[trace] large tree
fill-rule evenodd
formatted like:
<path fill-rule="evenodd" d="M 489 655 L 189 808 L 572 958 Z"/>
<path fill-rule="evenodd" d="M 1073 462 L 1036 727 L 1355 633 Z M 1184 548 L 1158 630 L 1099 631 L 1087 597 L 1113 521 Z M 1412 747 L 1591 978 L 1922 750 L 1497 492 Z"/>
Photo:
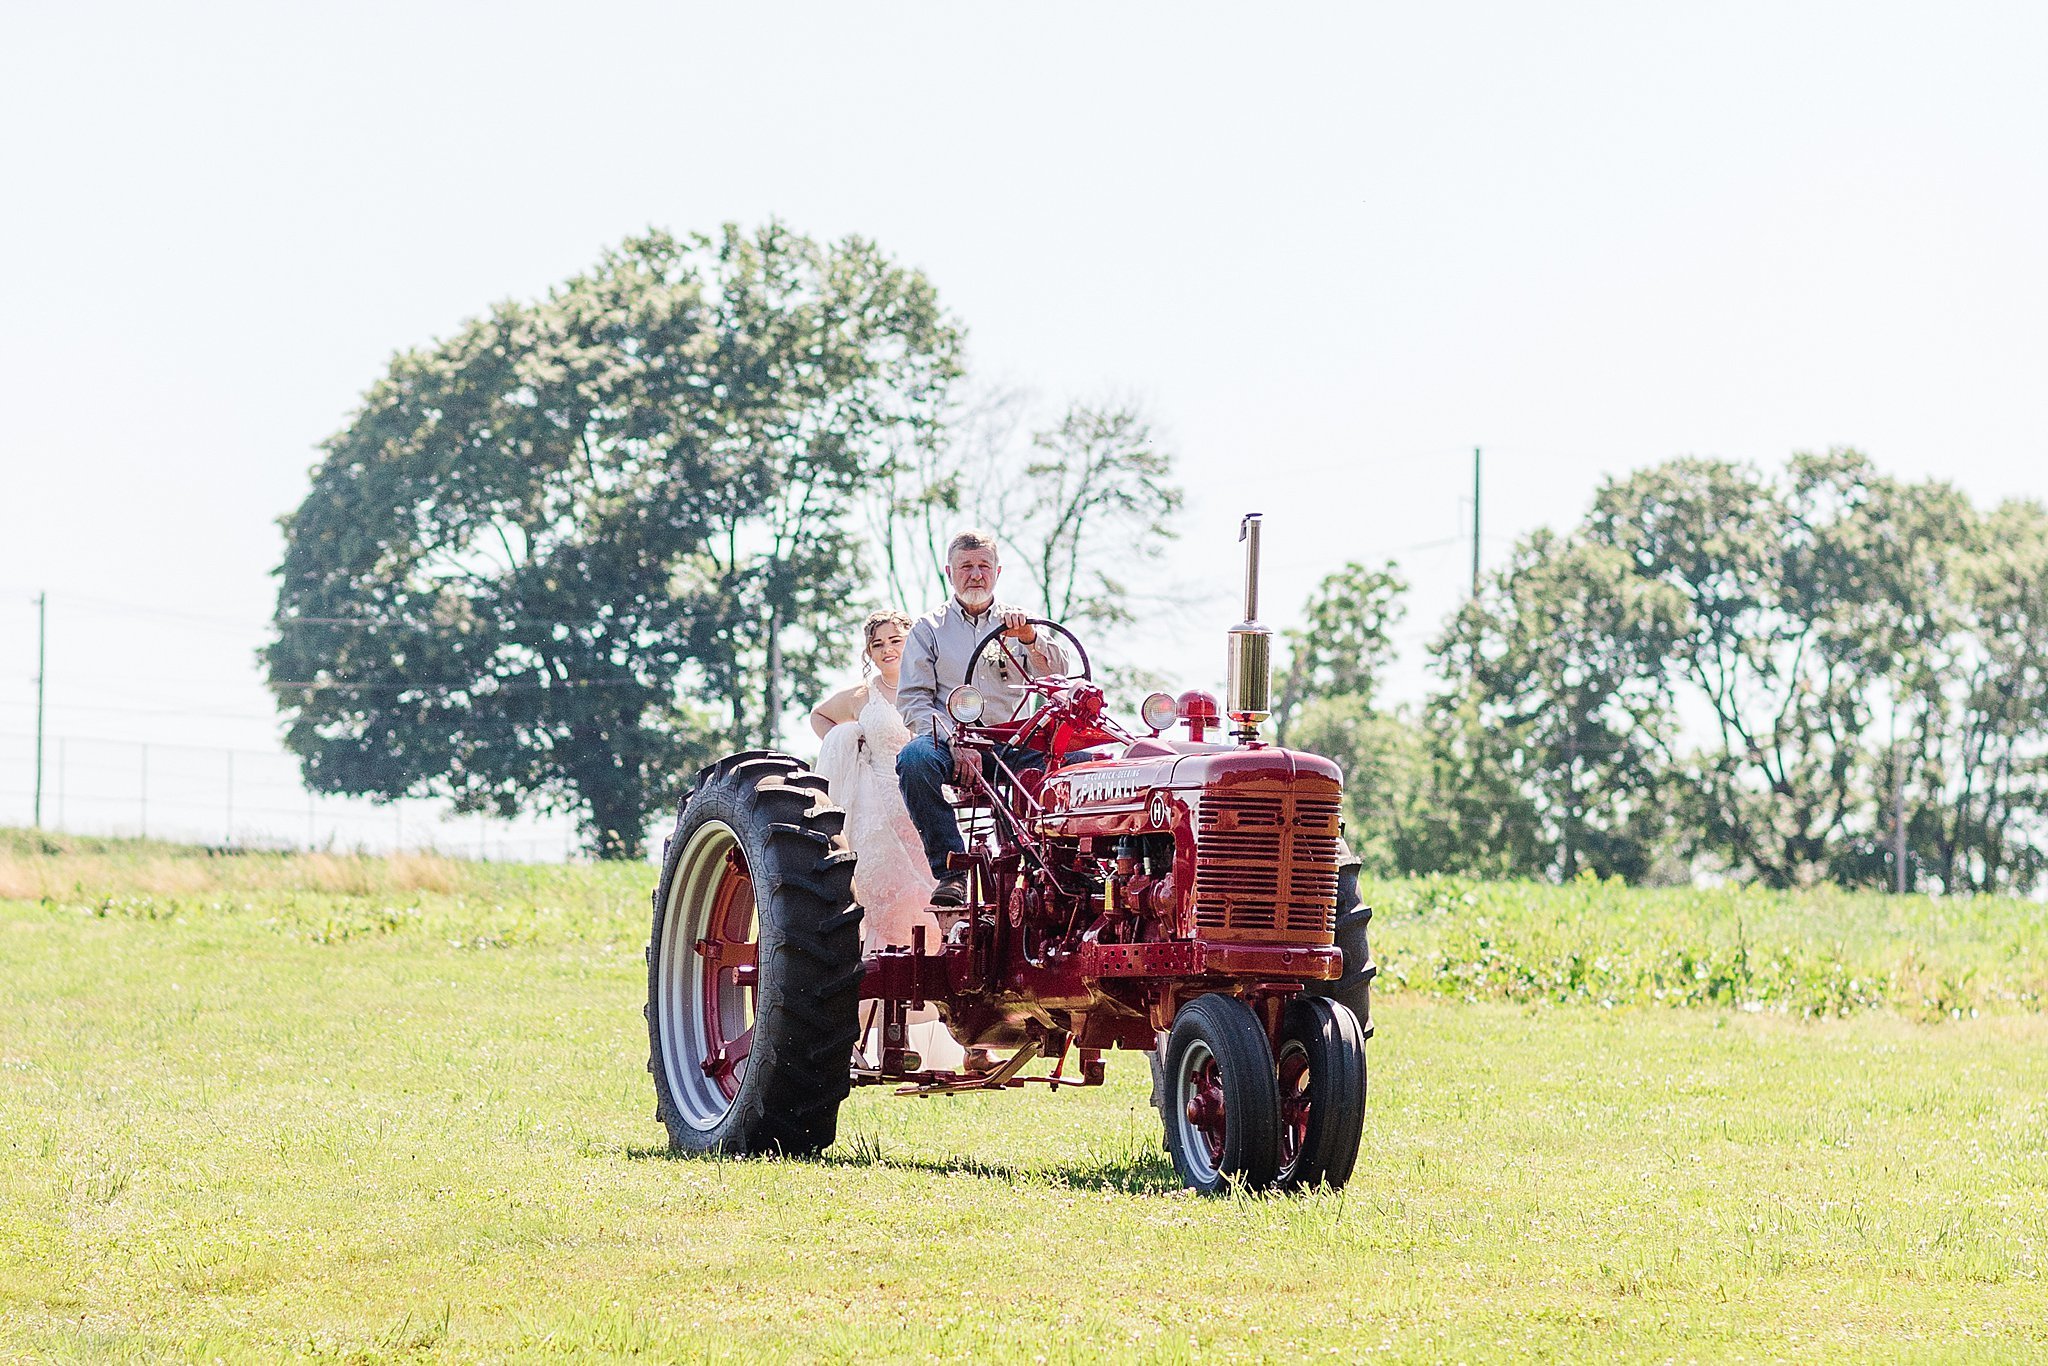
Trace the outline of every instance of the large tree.
<path fill-rule="evenodd" d="M 265 651 L 270 677 L 309 783 L 318 790 L 384 796 L 445 795 L 461 810 L 574 809 L 596 852 L 609 858 L 637 855 L 646 821 L 711 746 L 762 743 L 776 734 L 792 693 L 808 688 L 858 575 L 848 496 L 905 436 L 936 421 L 957 366 L 958 339 L 928 282 L 857 238 L 827 247 L 773 224 L 751 235 L 729 226 L 716 238 L 645 235 L 533 304 L 503 304 L 441 344 L 397 356 L 348 426 L 328 442 L 304 504 L 286 520 L 276 642 Z"/>
<path fill-rule="evenodd" d="M 1880 687 L 1892 673 L 1900 648 L 1879 609 L 1896 552 L 1878 531 L 1891 491 L 1853 451 L 1794 458 L 1782 480 L 1730 462 L 1680 459 L 1608 484 L 1597 495 L 1586 535 L 1625 554 L 1638 578 L 1677 589 L 1689 607 L 1689 626 L 1671 650 L 1668 667 L 1705 714 L 1693 781 L 1702 850 L 1719 853 L 1734 870 L 1779 887 L 1827 877 L 1845 844 L 1870 825 L 1870 746 Z"/>
<path fill-rule="evenodd" d="M 1612 547 L 1538 532 L 1518 544 L 1512 561 L 1455 618 L 1436 648 L 1438 669 L 1448 686 L 1433 706 L 1432 728 L 1446 757 L 1465 770 L 1467 783 L 1514 797 L 1513 807 L 1535 821 L 1504 824 L 1498 813 L 1460 811 L 1459 822 L 1479 821 L 1466 843 L 1476 848 L 1498 839 L 1511 871 L 1570 879 L 1583 869 L 1640 880 L 1663 848 L 1670 822 L 1674 709 L 1666 661 L 1687 627 L 1686 603 L 1670 586 L 1636 576 L 1627 558 Z"/>
<path fill-rule="evenodd" d="M 1185 606 L 1185 595 L 1157 572 L 1185 500 L 1172 456 L 1139 406 L 1125 401 L 1073 402 L 1033 431 L 1033 400 L 1021 391 L 996 389 L 966 395 L 943 423 L 900 443 L 861 499 L 886 598 L 915 615 L 945 598 L 944 549 L 953 534 L 969 525 L 989 528 L 1000 540 L 1004 600 L 1061 621 L 1079 633 L 1089 648 L 1097 679 L 1118 696 L 1135 697 L 1166 682 L 1141 664 L 1143 630 L 1169 627 Z"/>
<path fill-rule="evenodd" d="M 1132 622 L 1143 604 L 1169 598 L 1154 585 L 1140 589 L 1134 578 L 1156 564 L 1167 542 L 1176 536 L 1174 521 L 1185 499 L 1175 478 L 1173 456 L 1156 440 L 1149 423 L 1134 405 L 1075 403 L 1052 426 L 1033 434 L 1032 451 L 1012 490 L 1020 505 L 1003 518 L 1003 534 L 1031 579 L 1048 615 L 1063 622 L 1110 626 Z"/>
<path fill-rule="evenodd" d="M 1014 523 L 1006 514 L 1025 459 L 1023 434 L 1033 401 L 1024 390 L 961 384 L 942 422 L 902 433 L 861 498 L 867 534 L 874 551 L 880 595 L 890 604 L 916 616 L 951 592 L 945 572 L 946 547 L 954 534 L 969 526 L 1009 527 Z"/>
<path fill-rule="evenodd" d="M 1979 514 L 1943 485 L 1922 486 L 1901 523 L 1895 575 L 1881 625 L 1899 633 L 1881 753 L 1874 753 L 1877 819 L 1851 870 L 1869 881 L 1928 883 L 1948 892 L 2030 891 L 2048 870 L 2048 514 L 2037 503 L 2011 502 Z M 1896 863 L 1901 835 L 1905 866 Z"/>
<path fill-rule="evenodd" d="M 1606 484 L 1577 533 L 1532 536 L 1436 648 L 1446 687 L 1429 716 L 1437 791 L 1509 786 L 1535 817 L 1545 872 L 1568 876 L 1580 865 L 1642 877 L 1668 819 L 1676 846 L 1714 868 L 1782 887 L 1824 879 L 1877 884 L 1926 879 L 1949 891 L 2032 889 L 2048 866 L 2048 516 L 2032 504 L 2009 504 L 1983 515 L 1950 485 L 1890 479 L 1853 451 L 1796 456 L 1780 475 L 1722 461 L 1675 460 Z M 1476 820 L 1484 811 L 1451 797 L 1442 806 L 1446 856 L 1517 865 L 1532 847 L 1522 820 Z"/>
<path fill-rule="evenodd" d="M 919 612 L 944 591 L 944 548 L 953 533 L 971 524 L 991 528 L 1001 540 L 1005 599 L 1033 606 L 1071 625 L 1119 626 L 1178 598 L 1151 580 L 1185 501 L 1172 454 L 1157 438 L 1146 415 L 1131 402 L 1071 402 L 1050 425 L 1024 435 L 1032 403 L 1020 390 L 985 391 L 966 402 L 925 442 L 904 442 L 867 492 L 869 523 L 884 570 L 884 588 L 896 605 Z"/>
<path fill-rule="evenodd" d="M 1370 712 L 1394 653 L 1391 631 L 1406 612 L 1401 600 L 1408 588 L 1392 562 L 1378 570 L 1353 562 L 1323 578 L 1304 605 L 1302 625 L 1283 632 L 1287 661 L 1278 671 L 1272 709 L 1277 741 L 1286 745 L 1297 709 L 1320 699 L 1354 699 L 1358 707 Z"/>

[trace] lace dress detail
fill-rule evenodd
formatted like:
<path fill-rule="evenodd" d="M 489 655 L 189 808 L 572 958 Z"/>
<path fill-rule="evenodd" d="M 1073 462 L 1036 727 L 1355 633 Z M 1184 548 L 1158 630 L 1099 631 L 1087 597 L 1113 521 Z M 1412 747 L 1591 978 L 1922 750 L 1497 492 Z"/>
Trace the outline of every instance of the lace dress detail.
<path fill-rule="evenodd" d="M 927 909 L 934 884 L 917 832 L 903 804 L 895 770 L 896 756 L 911 737 L 894 704 L 871 686 L 869 699 L 855 721 L 837 724 L 823 741 L 817 769 L 828 780 L 834 801 L 847 811 L 846 835 L 858 858 L 854 879 L 854 892 L 864 911 L 864 936 L 867 946 L 911 944 L 911 926 L 925 923 L 929 942 L 937 943 L 937 924 Z"/>
<path fill-rule="evenodd" d="M 912 944 L 912 926 L 924 923 L 929 946 L 939 944 L 938 924 L 928 908 L 934 884 L 919 836 L 903 804 L 895 770 L 896 757 L 911 736 L 893 702 L 871 685 L 869 699 L 856 720 L 837 724 L 824 739 L 816 769 L 828 781 L 834 802 L 847 811 L 846 835 L 858 858 L 854 879 L 854 894 L 862 907 L 864 948 Z M 935 1007 L 928 1006 L 907 1016 L 909 1043 L 928 1067 L 951 1071 L 964 1065 L 964 1052 L 948 1032 Z M 881 1052 L 880 1026 L 873 1003 L 864 1006 L 861 1053 L 877 1061 Z"/>

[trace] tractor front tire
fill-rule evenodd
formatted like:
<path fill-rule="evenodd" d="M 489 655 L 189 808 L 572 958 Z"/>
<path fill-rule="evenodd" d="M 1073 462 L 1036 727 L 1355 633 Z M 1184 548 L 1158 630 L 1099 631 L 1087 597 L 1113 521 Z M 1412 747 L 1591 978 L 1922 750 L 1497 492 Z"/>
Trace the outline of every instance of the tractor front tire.
<path fill-rule="evenodd" d="M 1234 1184 L 1256 1190 L 1272 1183 L 1279 1162 L 1279 1110 L 1274 1057 L 1264 1029 L 1251 1007 L 1234 998 L 1209 993 L 1186 1003 L 1177 1014 L 1166 1048 L 1163 1115 L 1167 1151 L 1186 1185 L 1204 1194 L 1215 1194 Z"/>
<path fill-rule="evenodd" d="M 1363 905 L 1358 885 L 1360 866 L 1352 862 L 1340 868 L 1335 923 L 1335 944 L 1344 954 L 1343 974 L 1333 982 L 1309 984 L 1307 994 L 1334 999 L 1348 1006 L 1356 1018 L 1364 1038 L 1371 1038 L 1374 1030 L 1371 1006 L 1371 987 L 1378 971 L 1369 947 L 1369 928 L 1373 908 Z"/>
<path fill-rule="evenodd" d="M 1341 1189 L 1354 1169 L 1362 1137 L 1367 1081 L 1364 1034 L 1357 1018 L 1342 1001 L 1302 995 L 1290 1001 L 1283 1016 L 1277 1060 L 1281 1129 L 1281 1157 L 1277 1185 L 1289 1191 L 1322 1185 Z"/>
<path fill-rule="evenodd" d="M 815 1154 L 834 1141 L 838 1109 L 850 1090 L 848 1061 L 858 1032 L 861 909 L 853 903 L 851 879 L 855 858 L 843 839 L 844 812 L 831 804 L 824 780 L 788 755 L 750 750 L 701 770 L 664 851 L 648 953 L 648 1026 L 657 1115 L 675 1152 Z"/>

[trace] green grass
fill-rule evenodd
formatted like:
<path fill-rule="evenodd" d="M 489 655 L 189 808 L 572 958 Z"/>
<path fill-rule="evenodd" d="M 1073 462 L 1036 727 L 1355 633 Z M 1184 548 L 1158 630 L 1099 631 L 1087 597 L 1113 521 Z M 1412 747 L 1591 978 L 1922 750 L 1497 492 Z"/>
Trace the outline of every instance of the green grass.
<path fill-rule="evenodd" d="M 1978 1018 L 1877 1005 L 1808 1020 L 1790 1003 L 1680 1009 L 1629 993 L 1605 1010 L 1582 995 L 1439 989 L 1419 966 L 1458 943 L 1460 904 L 1534 970 L 1554 936 L 1621 963 L 1662 961 L 1640 941 L 1682 909 L 1715 934 L 1725 906 L 1739 904 L 1751 953 L 1840 941 L 1857 971 L 1905 951 L 1976 963 L 2009 936 L 2039 963 L 2037 908 L 2009 903 L 1919 904 L 1873 928 L 1855 898 L 1754 899 L 1531 888 L 1376 887 L 1381 954 L 1410 977 L 1382 1003 L 1361 1175 L 1345 1194 L 1204 1200 L 1182 1193 L 1158 1148 L 1142 1059 L 1118 1054 L 1102 1090 L 910 1101 L 863 1091 L 844 1110 L 840 1142 L 821 1162 L 701 1161 L 666 1156 L 642 1063 L 646 871 L 488 867 L 435 861 L 207 857 L 191 850 L 0 837 L 0 1025 L 0 1357 L 870 1359 L 1515 1358 L 2048 1358 L 2048 1022 L 2035 997 L 1984 995 Z M 1942 916 L 1968 913 L 1982 925 L 1950 943 Z"/>
<path fill-rule="evenodd" d="M 1881 1008 L 1929 1020 L 2006 1011 L 2038 1012 L 2048 1005 L 2048 906 L 2004 898 L 1897 897 L 1824 888 L 1788 894 L 1753 888 L 1636 889 L 1586 878 L 1565 886 L 1435 877 L 1371 884 L 1361 890 L 1376 909 L 1374 934 L 1389 986 L 1453 999 L 1599 1005 L 1721 1006 L 1827 1017 Z"/>

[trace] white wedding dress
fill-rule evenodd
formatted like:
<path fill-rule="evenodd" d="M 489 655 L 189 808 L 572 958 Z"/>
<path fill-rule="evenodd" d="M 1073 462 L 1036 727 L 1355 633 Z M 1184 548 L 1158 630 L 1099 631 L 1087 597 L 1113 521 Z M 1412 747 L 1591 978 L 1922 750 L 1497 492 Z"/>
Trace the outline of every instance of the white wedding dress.
<path fill-rule="evenodd" d="M 869 684 L 869 697 L 856 720 L 837 724 L 824 738 L 815 770 L 828 780 L 833 801 L 847 812 L 845 834 L 858 859 L 852 887 L 863 912 L 864 949 L 912 944 L 912 927 L 923 924 L 928 947 L 936 950 L 942 938 L 929 906 L 935 884 L 917 832 L 903 804 L 896 774 L 896 757 L 911 737 L 894 704 L 877 679 Z M 931 1009 L 911 1013 L 910 1046 L 921 1054 L 926 1068 L 958 1069 L 965 1055 Z"/>

